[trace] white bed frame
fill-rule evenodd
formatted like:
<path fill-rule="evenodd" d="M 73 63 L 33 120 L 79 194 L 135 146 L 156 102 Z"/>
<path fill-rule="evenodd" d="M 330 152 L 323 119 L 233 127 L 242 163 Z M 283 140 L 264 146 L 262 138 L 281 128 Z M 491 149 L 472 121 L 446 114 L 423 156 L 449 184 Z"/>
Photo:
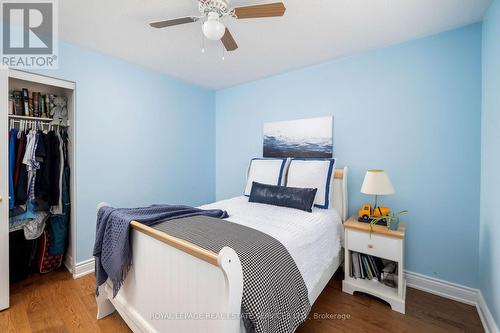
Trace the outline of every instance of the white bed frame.
<path fill-rule="evenodd" d="M 197 332 L 230 333 L 240 332 L 240 314 L 243 286 L 243 278 L 241 264 L 237 254 L 232 248 L 225 247 L 218 253 L 208 251 L 188 242 L 173 237 L 137 222 L 133 221 L 131 236 L 133 258 L 131 268 L 116 298 L 112 298 L 112 287 L 109 280 L 99 288 L 99 295 L 96 299 L 98 307 L 97 319 L 103 318 L 117 310 L 133 332 L 172 332 L 193 333 Z M 347 168 L 335 170 L 332 203 L 344 222 L 347 217 Z M 342 262 L 340 254 L 333 259 L 330 268 L 324 273 L 320 283 L 311 293 L 310 297 L 314 302 Z M 109 204 L 101 203 L 98 208 Z"/>

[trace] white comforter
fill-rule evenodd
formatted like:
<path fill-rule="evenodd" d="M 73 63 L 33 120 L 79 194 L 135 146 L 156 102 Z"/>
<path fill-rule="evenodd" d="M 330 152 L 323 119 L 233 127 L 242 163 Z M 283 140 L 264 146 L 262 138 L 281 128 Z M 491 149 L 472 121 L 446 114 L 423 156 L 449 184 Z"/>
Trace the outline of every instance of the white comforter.
<path fill-rule="evenodd" d="M 314 288 L 320 281 L 323 272 L 327 270 L 333 258 L 337 256 L 341 248 L 342 226 L 341 220 L 335 209 L 324 209 L 314 208 L 312 213 L 305 212 L 300 210 L 269 205 L 248 202 L 248 197 L 241 196 L 199 207 L 203 209 L 222 209 L 227 211 L 229 215 L 228 220 L 243 225 L 256 229 L 273 237 L 282 243 L 287 249 L 296 263 L 308 289 L 310 299 Z"/>

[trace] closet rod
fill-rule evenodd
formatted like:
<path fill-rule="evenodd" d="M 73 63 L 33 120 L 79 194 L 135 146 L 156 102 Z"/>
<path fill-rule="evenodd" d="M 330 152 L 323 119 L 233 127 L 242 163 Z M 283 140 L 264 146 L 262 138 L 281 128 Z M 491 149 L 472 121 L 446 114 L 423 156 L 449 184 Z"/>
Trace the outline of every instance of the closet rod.
<path fill-rule="evenodd" d="M 29 126 L 35 126 L 39 127 L 48 126 L 49 128 L 54 127 L 68 127 L 62 124 L 49 123 L 36 120 L 18 120 L 10 119 L 9 122 L 10 127 L 15 124 L 18 123 L 21 127 L 22 125 Z"/>
<path fill-rule="evenodd" d="M 38 117 L 29 116 L 25 116 L 9 114 L 8 117 L 9 119 L 28 120 L 41 121 L 45 121 L 45 122 L 49 121 L 49 122 L 53 120 L 52 118 Z"/>

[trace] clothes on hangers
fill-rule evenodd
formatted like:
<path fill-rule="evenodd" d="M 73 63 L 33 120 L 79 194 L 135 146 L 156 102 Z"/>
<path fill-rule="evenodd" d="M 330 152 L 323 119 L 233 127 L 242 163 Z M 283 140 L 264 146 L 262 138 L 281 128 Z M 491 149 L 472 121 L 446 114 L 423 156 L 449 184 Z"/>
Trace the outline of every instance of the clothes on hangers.
<path fill-rule="evenodd" d="M 37 134 L 35 130 L 30 130 L 27 136 L 27 144 L 24 157 L 22 163 L 26 165 L 27 172 L 28 176 L 28 182 L 27 186 L 28 198 L 30 200 L 35 200 L 35 183 L 36 173 L 40 166 L 38 162 L 35 157 L 35 153 L 37 145 L 38 138 Z"/>
<path fill-rule="evenodd" d="M 59 146 L 58 144 L 59 156 L 60 156 L 59 161 L 59 172 L 57 176 L 59 183 L 58 189 L 60 190 L 62 189 L 62 185 L 64 168 L 64 162 L 63 141 L 59 131 L 56 133 L 58 141 Z M 61 191 L 59 191 L 58 195 L 58 199 L 56 203 L 55 204 L 51 206 L 50 210 L 52 214 L 61 214 L 63 213 L 62 208 L 62 198 Z"/>
<path fill-rule="evenodd" d="M 71 205 L 70 192 L 70 170 L 68 156 L 68 136 L 66 132 L 60 133 L 63 145 L 62 147 L 63 157 L 62 159 L 63 163 L 63 169 L 61 187 L 61 206 L 62 204 L 61 214 L 50 216 L 49 230 L 51 242 L 49 248 L 49 254 L 54 256 L 64 254 L 69 226 Z"/>
<path fill-rule="evenodd" d="M 26 137 L 23 131 L 18 131 L 17 137 L 18 141 L 17 150 L 16 148 L 15 157 L 15 166 L 13 183 L 14 187 L 14 190 L 16 190 L 19 178 L 20 172 L 20 167 L 22 163 L 22 158 L 24 155 L 25 148 L 26 144 Z"/>
<path fill-rule="evenodd" d="M 17 134 L 18 130 L 14 128 L 9 132 L 9 209 L 13 209 L 15 206 L 15 202 L 14 181 L 15 158 L 17 138 Z"/>
<path fill-rule="evenodd" d="M 21 205 L 25 204 L 28 198 L 27 193 L 27 186 L 28 182 L 27 175 L 26 165 L 22 163 L 27 142 L 27 137 L 24 131 L 21 131 L 20 134 L 19 142 L 16 157 L 15 171 L 14 180 L 15 202 L 16 205 Z"/>
<path fill-rule="evenodd" d="M 43 184 L 44 186 L 43 177 L 46 167 L 46 134 L 39 130 L 37 132 L 38 138 L 38 142 L 37 147 L 35 153 L 35 158 L 39 163 L 40 166 L 37 172 L 37 176 L 35 180 L 35 196 L 37 200 L 43 198 L 44 191 L 42 189 Z"/>
<path fill-rule="evenodd" d="M 13 127 L 12 121 L 9 135 L 9 199 L 9 219 L 11 231 L 23 228 L 26 239 L 33 239 L 38 238 L 46 227 L 50 234 L 49 255 L 63 255 L 66 247 L 70 215 L 70 169 L 68 161 L 68 136 L 66 130 L 58 127 L 54 131 L 50 125 L 47 132 L 40 130 L 38 123 L 31 121 L 19 121 L 19 130 Z"/>
<path fill-rule="evenodd" d="M 54 206 L 58 204 L 60 191 L 59 185 L 60 169 L 61 156 L 59 146 L 59 139 L 55 132 L 56 131 L 50 131 L 47 135 L 47 145 L 46 149 L 48 168 L 49 168 L 47 176 L 48 185 L 48 189 L 47 200 L 49 206 Z"/>

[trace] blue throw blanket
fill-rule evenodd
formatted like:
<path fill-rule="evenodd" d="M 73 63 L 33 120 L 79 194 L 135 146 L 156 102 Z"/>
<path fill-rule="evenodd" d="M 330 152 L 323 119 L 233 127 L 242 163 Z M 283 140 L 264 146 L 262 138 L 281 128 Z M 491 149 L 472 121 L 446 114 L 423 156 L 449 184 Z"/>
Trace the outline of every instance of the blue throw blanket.
<path fill-rule="evenodd" d="M 154 206 L 139 208 L 121 208 L 103 207 L 98 211 L 97 218 L 96 237 L 93 254 L 96 258 L 95 265 L 97 291 L 99 286 L 106 282 L 108 276 L 113 284 L 113 298 L 117 294 L 123 282 L 130 267 L 132 256 L 129 235 L 129 226 L 131 221 L 137 221 L 149 226 L 165 221 L 186 217 L 197 216 L 202 215 L 220 219 L 228 217 L 227 212 L 220 210 L 204 210 L 187 206 L 175 205 L 152 205 Z"/>

